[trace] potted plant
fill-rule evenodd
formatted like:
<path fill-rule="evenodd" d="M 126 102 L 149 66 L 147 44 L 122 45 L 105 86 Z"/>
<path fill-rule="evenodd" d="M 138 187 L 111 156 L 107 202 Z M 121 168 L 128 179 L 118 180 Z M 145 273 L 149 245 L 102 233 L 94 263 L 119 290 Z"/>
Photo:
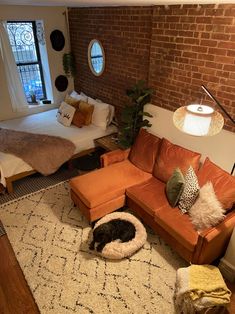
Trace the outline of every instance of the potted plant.
<path fill-rule="evenodd" d="M 141 80 L 136 83 L 132 88 L 127 90 L 127 95 L 130 99 L 130 104 L 126 105 L 123 109 L 121 113 L 121 118 L 119 132 L 119 143 L 122 148 L 128 148 L 133 144 L 135 139 L 139 132 L 140 128 L 145 127 L 150 127 L 151 125 L 147 119 L 144 119 L 144 116 L 148 117 L 152 117 L 152 115 L 144 111 L 144 105 L 150 102 L 151 95 L 153 90 L 145 86 L 145 82 Z"/>
<path fill-rule="evenodd" d="M 76 73 L 76 68 L 75 59 L 74 55 L 70 52 L 71 53 L 64 53 L 63 58 L 63 68 L 66 75 L 66 76 L 70 77 L 70 76 L 74 77 Z"/>
<path fill-rule="evenodd" d="M 35 92 L 32 90 L 30 92 L 31 103 L 34 104 L 38 104 L 37 101 Z"/>

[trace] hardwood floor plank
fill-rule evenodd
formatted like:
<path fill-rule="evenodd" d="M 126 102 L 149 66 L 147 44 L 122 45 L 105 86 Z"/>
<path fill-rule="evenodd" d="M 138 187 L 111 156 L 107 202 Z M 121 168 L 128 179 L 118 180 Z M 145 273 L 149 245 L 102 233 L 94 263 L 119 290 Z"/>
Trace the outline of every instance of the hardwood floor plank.
<path fill-rule="evenodd" d="M 25 279 L 21 269 L 15 256 L 14 252 L 8 239 L 6 234 L 0 237 L 0 314 L 23 314 L 21 313 L 35 314 L 40 313 Z"/>

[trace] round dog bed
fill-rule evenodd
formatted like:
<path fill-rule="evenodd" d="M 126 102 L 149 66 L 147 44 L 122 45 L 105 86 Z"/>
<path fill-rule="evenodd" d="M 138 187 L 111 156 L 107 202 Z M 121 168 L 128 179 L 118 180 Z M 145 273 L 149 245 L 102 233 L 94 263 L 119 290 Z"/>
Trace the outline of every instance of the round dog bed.
<path fill-rule="evenodd" d="M 128 213 L 120 212 L 114 212 L 116 213 L 112 213 L 105 216 L 101 219 L 95 224 L 94 229 L 98 227 L 100 225 L 104 223 L 106 223 L 114 219 L 120 219 L 128 221 L 132 223 L 135 227 L 136 231 L 135 236 L 132 240 L 127 242 L 123 242 L 113 241 L 109 243 L 107 243 L 100 254 L 106 258 L 115 259 L 122 259 L 122 258 L 130 256 L 139 249 L 143 246 L 146 241 L 147 237 L 147 234 L 145 229 L 142 223 L 134 216 Z"/>

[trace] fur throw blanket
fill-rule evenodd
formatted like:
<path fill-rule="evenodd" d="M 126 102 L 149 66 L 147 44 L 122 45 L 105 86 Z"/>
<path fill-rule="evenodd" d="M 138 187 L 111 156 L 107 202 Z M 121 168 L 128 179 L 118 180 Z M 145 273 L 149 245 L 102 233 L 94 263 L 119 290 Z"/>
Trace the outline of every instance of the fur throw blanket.
<path fill-rule="evenodd" d="M 7 129 L 0 128 L 0 151 L 6 153 L 14 155 L 20 158 L 31 166 L 35 170 L 44 175 L 48 175 L 53 173 L 64 163 L 71 158 L 74 153 L 75 149 L 75 145 L 71 141 L 64 139 L 60 137 L 38 134 L 24 132 Z"/>

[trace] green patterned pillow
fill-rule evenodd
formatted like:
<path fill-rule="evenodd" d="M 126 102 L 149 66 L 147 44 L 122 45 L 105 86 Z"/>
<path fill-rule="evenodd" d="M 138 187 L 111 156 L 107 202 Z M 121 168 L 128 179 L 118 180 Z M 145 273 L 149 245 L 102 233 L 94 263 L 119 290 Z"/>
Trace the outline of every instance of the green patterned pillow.
<path fill-rule="evenodd" d="M 169 179 L 166 184 L 166 195 L 169 202 L 172 207 L 174 207 L 176 206 L 183 191 L 185 182 L 184 177 L 180 169 L 178 168 L 176 168 L 173 173 Z"/>
<path fill-rule="evenodd" d="M 190 166 L 186 173 L 185 178 L 185 185 L 182 193 L 179 200 L 179 204 L 178 206 L 182 213 L 186 213 L 192 206 L 195 202 L 199 194 L 200 187 L 199 186 L 197 177 L 192 167 Z"/>

